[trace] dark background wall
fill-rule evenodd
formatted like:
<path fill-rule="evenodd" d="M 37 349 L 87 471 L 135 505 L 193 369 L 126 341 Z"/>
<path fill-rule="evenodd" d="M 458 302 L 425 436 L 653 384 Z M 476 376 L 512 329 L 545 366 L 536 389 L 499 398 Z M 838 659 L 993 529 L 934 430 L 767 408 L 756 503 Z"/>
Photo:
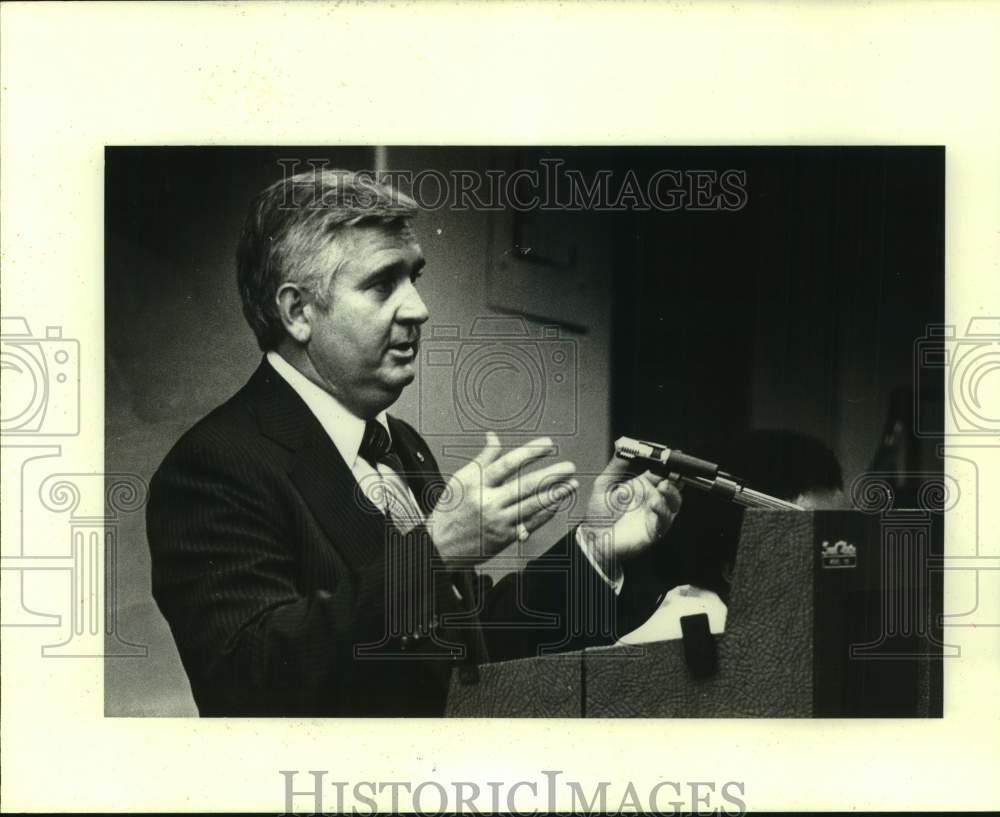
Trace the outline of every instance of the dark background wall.
<path fill-rule="evenodd" d="M 634 247 L 636 262 L 623 268 L 631 276 L 616 283 L 614 419 L 623 426 L 688 449 L 724 452 L 727 437 L 749 428 L 784 428 L 815 435 L 837 453 L 847 481 L 869 467 L 888 417 L 893 394 L 906 392 L 904 406 L 913 400 L 913 343 L 924 334 L 927 323 L 944 321 L 944 149 L 933 148 L 646 149 L 629 162 L 635 167 L 736 168 L 747 170 L 748 204 L 738 212 L 651 212 L 637 215 Z"/>
<path fill-rule="evenodd" d="M 706 455 L 723 456 L 729 436 L 750 428 L 781 427 L 815 434 L 837 453 L 848 480 L 868 467 L 879 443 L 893 393 L 913 388 L 912 347 L 928 323 L 943 319 L 943 149 L 715 149 L 651 148 L 518 149 L 389 147 L 377 157 L 389 169 L 470 169 L 537 167 L 538 158 L 557 157 L 586 173 L 605 168 L 617 178 L 632 168 L 640 179 L 661 168 L 746 171 L 747 205 L 734 212 L 531 213 L 528 233 L 552 252 L 576 259 L 568 272 L 527 269 L 511 263 L 512 219 L 510 212 L 456 212 L 446 207 L 420 214 L 416 228 L 429 264 L 421 289 L 432 316 L 424 338 L 437 326 L 454 326 L 465 340 L 477 318 L 509 316 L 511 308 L 522 310 L 529 341 L 540 341 L 543 327 L 555 325 L 574 351 L 576 391 L 567 409 L 547 414 L 536 432 L 555 434 L 560 450 L 585 473 L 599 471 L 619 434 L 649 438 Z M 106 469 L 149 477 L 182 431 L 243 385 L 261 356 L 239 310 L 233 256 L 246 206 L 253 194 L 282 175 L 278 159 L 328 159 L 331 167 L 373 168 L 377 152 L 369 148 L 146 148 L 108 149 L 106 166 Z M 149 557 L 140 513 L 122 523 L 118 561 L 118 619 L 124 638 L 150 647 L 147 659 L 109 659 L 106 663 L 106 710 L 109 715 L 183 715 L 195 712 L 170 635 L 149 594 Z M 417 380 L 392 411 L 430 433 L 454 410 L 453 391 L 421 389 Z M 480 432 L 430 435 L 446 472 L 481 445 Z M 493 382 L 496 399 L 519 402 L 531 386 L 514 373 Z M 533 548 L 553 541 L 565 518 L 531 539 Z M 499 558 L 488 570 L 503 573 L 512 561 Z M 504 434 L 510 444 L 526 435 Z"/>

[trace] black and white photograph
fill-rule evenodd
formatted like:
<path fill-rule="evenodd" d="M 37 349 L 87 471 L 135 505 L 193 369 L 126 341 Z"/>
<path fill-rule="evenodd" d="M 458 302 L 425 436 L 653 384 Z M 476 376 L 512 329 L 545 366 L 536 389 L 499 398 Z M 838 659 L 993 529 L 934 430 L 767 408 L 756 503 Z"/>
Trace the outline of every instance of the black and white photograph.
<path fill-rule="evenodd" d="M 872 3 L 446 0 L 152 3 L 0 2 L 0 799 L 4 813 L 414 814 L 972 812 L 996 808 L 1000 583 L 1000 119 L 996 108 L 1000 6 L 983 0 Z"/>
<path fill-rule="evenodd" d="M 106 471 L 138 476 L 149 502 L 122 525 L 122 540 L 149 546 L 115 554 L 117 613 L 108 648 L 149 643 L 151 660 L 105 662 L 106 715 L 574 717 L 924 717 L 941 715 L 940 561 L 947 486 L 942 472 L 943 368 L 944 148 L 423 148 L 108 148 L 106 155 Z"/>

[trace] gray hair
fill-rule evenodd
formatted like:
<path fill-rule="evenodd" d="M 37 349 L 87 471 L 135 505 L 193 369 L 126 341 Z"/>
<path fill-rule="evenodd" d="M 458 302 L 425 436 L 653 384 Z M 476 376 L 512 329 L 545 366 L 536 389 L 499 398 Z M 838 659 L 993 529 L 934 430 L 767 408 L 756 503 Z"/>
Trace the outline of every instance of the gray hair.
<path fill-rule="evenodd" d="M 334 270 L 319 268 L 315 263 L 318 252 L 340 237 L 346 228 L 370 222 L 401 230 L 419 211 L 412 198 L 375 179 L 372 173 L 337 170 L 322 170 L 302 173 L 285 178 L 264 189 L 251 204 L 237 251 L 237 279 L 244 315 L 263 351 L 275 348 L 286 334 L 277 309 L 276 294 L 282 283 L 293 282 L 309 292 L 322 307 L 327 308 L 326 295 Z"/>

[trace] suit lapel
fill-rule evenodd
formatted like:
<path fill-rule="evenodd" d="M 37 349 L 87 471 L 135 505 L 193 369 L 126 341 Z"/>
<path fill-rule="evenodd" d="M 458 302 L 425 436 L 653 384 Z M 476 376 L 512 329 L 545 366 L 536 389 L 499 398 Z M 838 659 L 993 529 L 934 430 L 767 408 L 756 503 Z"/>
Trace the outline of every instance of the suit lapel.
<path fill-rule="evenodd" d="M 372 562 L 379 554 L 386 540 L 386 525 L 390 524 L 383 513 L 367 499 L 346 463 L 318 422 L 298 452 L 290 472 L 291 478 L 305 499 L 315 517 L 331 542 L 335 543 L 338 551 L 355 567 L 360 568 Z"/>
<path fill-rule="evenodd" d="M 430 516 L 444 487 L 444 483 L 439 471 L 431 465 L 429 454 L 415 437 L 403 424 L 390 415 L 386 415 L 394 448 L 404 467 L 403 477 L 410 488 L 425 518 Z"/>
<path fill-rule="evenodd" d="M 319 422 L 291 386 L 264 360 L 248 385 L 254 403 L 260 432 L 292 452 L 288 467 L 289 475 L 329 540 L 353 568 L 363 568 L 378 556 L 386 538 L 386 517 L 365 496 L 347 464 Z"/>
<path fill-rule="evenodd" d="M 388 420 L 394 446 L 406 470 L 406 478 L 425 516 L 430 516 L 444 489 L 445 482 L 441 474 L 433 464 L 433 459 L 420 438 L 401 422 L 390 416 Z M 458 606 L 468 615 L 460 617 L 464 619 L 463 626 L 456 629 L 445 628 L 445 639 L 464 643 L 469 651 L 466 660 L 469 665 L 488 661 L 488 653 L 483 632 L 480 626 L 469 626 L 470 621 L 478 623 L 479 596 L 478 592 L 479 580 L 475 570 L 471 568 L 462 568 L 452 572 L 452 581 L 463 596 Z"/>

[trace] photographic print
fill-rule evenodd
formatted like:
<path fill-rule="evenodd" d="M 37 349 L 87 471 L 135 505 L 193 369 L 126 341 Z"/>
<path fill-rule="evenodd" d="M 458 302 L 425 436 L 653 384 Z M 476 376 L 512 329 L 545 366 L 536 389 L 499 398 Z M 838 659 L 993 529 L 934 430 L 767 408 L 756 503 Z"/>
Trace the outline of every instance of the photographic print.
<path fill-rule="evenodd" d="M 941 563 L 944 506 L 955 499 L 940 460 L 945 393 L 939 357 L 961 341 L 943 334 L 944 148 L 863 148 L 108 148 L 106 155 L 106 472 L 133 475 L 146 507 L 121 518 L 123 541 L 148 544 L 115 553 L 116 611 L 105 670 L 106 714 L 237 716 L 686 717 L 940 716 L 941 712 Z M 143 660 L 117 660 L 132 645 L 151 645 Z"/>
<path fill-rule="evenodd" d="M 1000 16 L 992 3 L 929 0 L 920 4 L 544 3 L 15 3 L 0 3 L 0 267 L 2 273 L 0 798 L 8 812 L 305 813 L 722 813 L 990 808 L 996 802 L 997 533 L 1000 199 L 995 94 Z"/>

